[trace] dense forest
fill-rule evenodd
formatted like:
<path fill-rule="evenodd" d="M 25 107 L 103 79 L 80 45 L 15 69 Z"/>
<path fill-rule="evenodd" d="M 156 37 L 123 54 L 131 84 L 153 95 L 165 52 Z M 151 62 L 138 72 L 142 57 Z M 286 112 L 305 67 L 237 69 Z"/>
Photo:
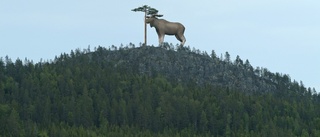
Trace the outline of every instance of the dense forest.
<path fill-rule="evenodd" d="M 0 59 L 0 136 L 122 136 L 178 136 L 253 137 L 262 136 L 270 137 L 283 136 L 320 137 L 320 97 L 314 89 L 306 87 L 300 82 L 291 79 L 289 75 L 271 72 L 267 69 L 259 67 L 253 68 L 248 60 L 243 61 L 238 55 L 233 62 L 228 52 L 223 56 L 218 57 L 214 51 L 210 54 L 188 47 L 177 47 L 167 43 L 161 47 L 145 46 L 136 47 L 131 43 L 125 46 L 97 47 L 92 52 L 90 48 L 84 50 L 76 49 L 68 54 L 64 53 L 49 61 L 42 61 L 35 63 L 27 59 L 23 61 L 19 59 L 12 61 L 8 56 Z"/>

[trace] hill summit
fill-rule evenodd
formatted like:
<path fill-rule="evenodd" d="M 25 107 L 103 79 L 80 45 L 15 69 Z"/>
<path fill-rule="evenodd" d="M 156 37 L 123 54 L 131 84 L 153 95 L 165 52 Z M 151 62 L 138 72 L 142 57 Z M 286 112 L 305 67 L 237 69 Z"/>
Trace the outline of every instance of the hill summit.
<path fill-rule="evenodd" d="M 299 83 L 295 81 L 292 82 L 289 75 L 285 74 L 275 73 L 270 72 L 267 68 L 260 68 L 262 67 L 253 68 L 248 60 L 244 61 L 238 56 L 235 61 L 230 61 L 230 56 L 227 51 L 224 57 L 217 57 L 213 49 L 211 54 L 194 49 L 191 50 L 190 47 L 178 47 L 176 50 L 173 46 L 166 43 L 163 47 L 144 46 L 136 48 L 128 48 L 133 47 L 131 43 L 128 47 L 121 47 L 117 50 L 114 46 L 113 50 L 99 47 L 96 52 L 86 54 L 94 61 L 102 61 L 113 64 L 115 69 L 119 69 L 128 72 L 138 74 L 144 74 L 150 76 L 162 75 L 172 82 L 180 82 L 184 84 L 191 84 L 200 86 L 211 85 L 225 87 L 232 89 L 249 93 L 274 92 L 280 92 L 284 90 L 295 90 L 295 92 L 310 92 L 313 90 L 305 88 L 301 81 L 299 86 Z M 98 52 L 99 56 L 95 56 Z"/>

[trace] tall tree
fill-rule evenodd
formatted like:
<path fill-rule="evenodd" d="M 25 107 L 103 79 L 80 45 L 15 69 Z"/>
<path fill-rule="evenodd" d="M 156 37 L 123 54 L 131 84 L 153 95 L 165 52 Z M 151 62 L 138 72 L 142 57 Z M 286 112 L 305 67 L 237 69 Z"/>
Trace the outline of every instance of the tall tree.
<path fill-rule="evenodd" d="M 225 58 L 224 61 L 228 63 L 232 62 L 231 61 L 230 55 L 227 51 L 225 54 Z"/>
<path fill-rule="evenodd" d="M 158 12 L 158 10 L 154 8 L 149 7 L 151 6 L 145 5 L 144 6 L 133 9 L 131 10 L 135 12 L 136 12 L 140 11 L 138 12 L 143 12 L 145 13 L 144 18 L 144 45 L 147 45 L 147 30 L 146 32 L 147 28 L 146 21 L 147 15 L 156 15 Z"/>

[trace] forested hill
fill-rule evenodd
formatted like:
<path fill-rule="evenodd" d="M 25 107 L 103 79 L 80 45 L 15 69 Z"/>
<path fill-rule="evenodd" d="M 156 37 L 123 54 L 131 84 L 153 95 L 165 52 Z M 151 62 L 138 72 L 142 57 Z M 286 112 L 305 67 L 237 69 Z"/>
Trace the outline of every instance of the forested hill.
<path fill-rule="evenodd" d="M 177 48 L 167 44 L 162 47 L 145 46 L 136 48 L 132 43 L 127 46 L 105 48 L 101 47 L 95 48 L 93 52 L 89 48 L 82 51 L 78 49 L 68 54 L 62 54 L 53 60 L 45 62 L 33 63 L 27 60 L 23 61 L 19 60 L 13 61 L 8 57 L 0 58 L 0 136 L 184 136 L 283 136 L 320 136 L 320 97 L 313 89 L 305 87 L 302 82 L 292 81 L 288 75 L 270 72 L 265 68 L 253 68 L 248 60 L 244 61 L 238 56 L 233 62 L 227 51 L 223 57 L 217 57 L 213 50 L 210 54 L 189 47 Z"/>
<path fill-rule="evenodd" d="M 176 49 L 171 45 L 166 45 L 163 47 L 153 47 L 149 46 L 136 48 L 128 48 L 135 46 L 131 45 L 130 46 L 110 49 L 100 48 L 95 52 L 89 53 L 83 56 L 89 56 L 90 61 L 101 61 L 105 63 L 109 63 L 114 65 L 114 69 L 120 70 L 127 73 L 148 75 L 153 77 L 159 75 L 164 76 L 171 82 L 178 82 L 184 84 L 189 84 L 201 86 L 210 85 L 226 87 L 240 91 L 249 93 L 272 92 L 284 92 L 288 90 L 302 93 L 311 92 L 315 92 L 315 91 L 305 87 L 302 82 L 299 83 L 291 80 L 289 75 L 269 72 L 267 68 L 253 68 L 248 60 L 243 61 L 238 55 L 236 60 L 232 61 L 228 52 L 227 51 L 223 57 L 218 58 L 213 49 L 209 56 L 209 54 L 195 49 L 191 50 L 189 47 Z"/>

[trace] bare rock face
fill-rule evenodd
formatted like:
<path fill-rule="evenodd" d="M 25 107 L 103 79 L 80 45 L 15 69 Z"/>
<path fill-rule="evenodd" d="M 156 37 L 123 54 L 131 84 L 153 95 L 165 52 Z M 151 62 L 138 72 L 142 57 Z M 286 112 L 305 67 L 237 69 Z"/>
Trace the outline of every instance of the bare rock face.
<path fill-rule="evenodd" d="M 162 75 L 172 82 L 181 82 L 185 84 L 199 85 L 201 86 L 212 85 L 250 93 L 263 92 L 270 92 L 277 91 L 277 85 L 271 78 L 263 77 L 256 73 L 250 64 L 245 66 L 243 63 L 238 64 L 234 63 L 210 56 L 205 53 L 202 53 L 198 51 L 191 51 L 190 48 L 179 48 L 176 50 L 163 48 L 163 47 L 144 46 L 137 48 L 121 48 L 118 50 L 108 50 L 101 48 L 96 51 L 91 53 L 93 56 L 92 60 L 95 61 L 99 60 L 107 64 L 114 65 L 114 69 L 117 71 L 122 71 L 142 75 L 153 76 Z"/>

